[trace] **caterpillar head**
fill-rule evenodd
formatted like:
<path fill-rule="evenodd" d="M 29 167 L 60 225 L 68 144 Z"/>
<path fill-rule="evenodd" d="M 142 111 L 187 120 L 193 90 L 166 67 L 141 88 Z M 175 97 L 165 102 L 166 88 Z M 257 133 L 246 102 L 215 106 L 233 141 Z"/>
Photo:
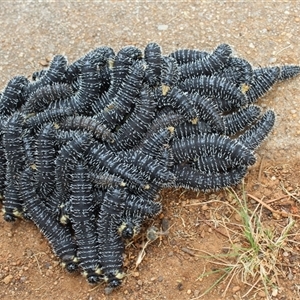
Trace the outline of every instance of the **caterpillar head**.
<path fill-rule="evenodd" d="M 70 274 L 78 269 L 78 258 L 73 256 L 74 255 L 64 255 L 62 258 L 62 265 Z"/>

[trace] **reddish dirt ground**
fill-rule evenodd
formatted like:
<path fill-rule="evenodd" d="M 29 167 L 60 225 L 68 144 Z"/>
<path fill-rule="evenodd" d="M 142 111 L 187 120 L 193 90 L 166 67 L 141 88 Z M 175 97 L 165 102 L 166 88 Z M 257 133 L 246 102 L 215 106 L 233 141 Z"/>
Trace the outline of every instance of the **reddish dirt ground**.
<path fill-rule="evenodd" d="M 230 44 L 238 55 L 248 60 L 255 66 L 260 66 L 290 63 L 300 64 L 300 19 L 299 8 L 296 2 L 269 2 L 217 3 L 213 2 L 198 4 L 192 1 L 177 4 L 164 2 L 131 3 L 115 1 L 108 3 L 64 2 L 50 3 L 29 1 L 25 3 L 1 2 L 0 19 L 0 90 L 4 87 L 9 79 L 18 74 L 29 76 L 35 71 L 41 69 L 54 54 L 65 54 L 71 62 L 99 45 L 108 45 L 117 50 L 126 45 L 135 45 L 143 49 L 148 42 L 155 41 L 161 45 L 165 54 L 179 48 L 196 48 L 210 51 L 223 42 Z M 121 287 L 109 295 L 105 294 L 103 285 L 91 287 L 80 274 L 68 274 L 60 267 L 47 242 L 33 224 L 22 220 L 12 224 L 0 220 L 0 299 L 80 299 L 84 300 L 107 299 L 113 300 L 124 299 L 196 299 L 218 280 L 220 273 L 216 273 L 200 278 L 201 274 L 209 273 L 219 268 L 206 253 L 216 255 L 225 254 L 230 245 L 229 233 L 234 242 L 246 245 L 244 240 L 222 226 L 222 220 L 226 220 L 227 228 L 236 229 L 241 220 L 232 207 L 239 208 L 226 191 L 206 194 L 174 189 L 162 191 L 163 212 L 158 218 L 149 221 L 136 240 L 126 247 L 125 268 L 127 275 Z M 257 151 L 257 162 L 246 175 L 244 188 L 246 192 L 264 203 L 261 219 L 264 225 L 279 232 L 288 222 L 287 214 L 293 214 L 294 226 L 283 251 L 279 252 L 277 264 L 281 269 L 278 279 L 278 288 L 270 289 L 270 299 L 300 299 L 299 241 L 300 193 L 299 187 L 300 169 L 300 115 L 299 111 L 300 99 L 299 77 L 287 82 L 279 83 L 257 104 L 273 108 L 277 115 L 277 121 L 274 131 Z M 268 299 L 261 283 L 255 284 L 255 278 L 249 278 L 246 285 L 238 278 L 234 278 L 223 296 L 228 281 L 221 282 L 201 299 Z M 147 246 L 143 261 L 135 268 L 137 258 L 146 240 L 145 233 L 149 226 L 156 226 L 164 234 Z M 259 202 L 248 196 L 249 209 L 255 209 Z M 243 185 L 234 188 L 239 195 Z M 256 286 L 244 297 L 251 286 Z M 228 262 L 233 261 L 225 256 Z"/>

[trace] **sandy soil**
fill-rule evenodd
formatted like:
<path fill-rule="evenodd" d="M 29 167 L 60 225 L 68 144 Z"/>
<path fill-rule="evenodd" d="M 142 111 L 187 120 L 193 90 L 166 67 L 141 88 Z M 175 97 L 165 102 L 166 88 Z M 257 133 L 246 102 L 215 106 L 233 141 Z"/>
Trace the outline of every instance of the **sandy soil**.
<path fill-rule="evenodd" d="M 193 1 L 179 3 L 161 2 L 132 3 L 115 1 L 109 3 L 75 2 L 46 3 L 31 1 L 23 3 L 0 2 L 0 90 L 15 74 L 29 76 L 35 71 L 41 69 L 54 54 L 65 54 L 71 62 L 97 46 L 108 45 L 117 50 L 126 45 L 134 45 L 143 49 L 148 42 L 155 41 L 162 46 L 165 54 L 179 48 L 196 48 L 210 51 L 223 42 L 230 44 L 238 55 L 248 60 L 255 66 L 261 66 L 291 63 L 300 64 L 300 8 L 297 2 L 240 3 L 212 2 L 200 5 Z M 161 194 L 164 205 L 163 213 L 158 219 L 149 221 L 148 226 L 154 225 L 162 230 L 169 223 L 169 232 L 146 247 L 146 256 L 135 270 L 136 259 L 146 238 L 142 235 L 126 248 L 125 268 L 128 274 L 121 288 L 106 296 L 103 285 L 92 287 L 78 274 L 71 275 L 62 270 L 47 243 L 38 230 L 29 222 L 21 221 L 11 225 L 0 219 L 0 299 L 115 299 L 196 299 L 218 279 L 219 273 L 199 279 L 201 274 L 215 270 L 216 266 L 200 250 L 216 255 L 222 253 L 230 246 L 228 234 L 218 221 L 226 218 L 234 224 L 241 221 L 228 206 L 229 200 L 227 192 L 205 194 L 179 190 L 166 190 Z M 273 108 L 277 115 L 277 123 L 274 131 L 257 152 L 258 159 L 245 178 L 245 187 L 248 193 L 268 204 L 273 199 L 280 199 L 269 204 L 275 211 L 299 214 L 300 140 L 300 91 L 299 78 L 290 81 L 277 84 L 258 104 Z M 278 257 L 278 262 L 283 264 L 279 280 L 279 288 L 273 291 L 272 299 L 299 299 L 299 235 L 299 219 L 295 216 L 296 223 L 293 229 L 293 242 L 287 242 L 288 250 Z M 225 299 L 240 299 L 255 282 L 250 280 L 247 285 L 234 279 L 228 288 Z M 262 219 L 269 228 L 280 228 L 287 224 L 287 218 L 264 208 Z M 221 283 L 202 299 L 221 299 L 227 283 Z M 242 299 L 267 299 L 260 284 Z M 255 208 L 257 201 L 249 198 L 249 207 Z"/>

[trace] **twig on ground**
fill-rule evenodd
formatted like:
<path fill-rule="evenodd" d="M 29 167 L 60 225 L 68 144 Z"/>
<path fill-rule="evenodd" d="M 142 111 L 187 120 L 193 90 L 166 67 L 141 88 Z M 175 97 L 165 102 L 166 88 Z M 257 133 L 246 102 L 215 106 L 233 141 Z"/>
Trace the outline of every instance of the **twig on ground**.
<path fill-rule="evenodd" d="M 264 158 L 264 154 L 261 159 L 260 166 L 258 174 L 258 181 L 261 182 L 261 177 L 263 166 Z"/>
<path fill-rule="evenodd" d="M 270 206 L 256 197 L 250 194 L 247 194 L 249 197 L 258 202 L 263 206 L 269 210 L 273 213 L 278 214 L 284 217 L 291 217 L 291 216 L 296 218 L 300 218 L 300 215 L 293 214 L 285 212 L 278 211 L 274 209 Z"/>
<path fill-rule="evenodd" d="M 265 203 L 268 204 L 281 200 L 285 198 L 289 198 L 291 196 L 287 195 L 285 195 L 274 199 L 266 200 Z"/>

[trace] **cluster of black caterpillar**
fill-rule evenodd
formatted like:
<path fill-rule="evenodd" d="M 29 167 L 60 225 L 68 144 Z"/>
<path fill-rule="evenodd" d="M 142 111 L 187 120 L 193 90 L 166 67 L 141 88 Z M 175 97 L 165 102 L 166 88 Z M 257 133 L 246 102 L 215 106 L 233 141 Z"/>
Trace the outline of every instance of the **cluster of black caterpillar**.
<path fill-rule="evenodd" d="M 157 198 L 158 192 L 164 187 L 181 187 L 203 191 L 219 189 L 239 183 L 246 173 L 248 166 L 255 164 L 254 151 L 266 137 L 274 125 L 275 115 L 272 109 L 262 113 L 260 107 L 253 104 L 278 81 L 291 78 L 300 73 L 300 67 L 295 65 L 254 68 L 247 61 L 232 54 L 232 49 L 226 44 L 221 44 L 211 53 L 187 49 L 179 50 L 167 55 L 162 55 L 160 46 L 150 42 L 143 51 L 133 46 L 124 47 L 116 55 L 110 47 L 96 48 L 72 64 L 68 64 L 65 56 L 55 55 L 48 69 L 34 73 L 31 80 L 19 75 L 10 80 L 0 96 L 0 152 L 0 187 L 5 221 L 14 221 L 16 217 L 23 217 L 33 221 L 49 241 L 55 253 L 70 273 L 79 267 L 90 284 L 104 280 L 113 288 L 119 286 L 124 275 L 123 264 L 124 242 L 138 233 L 144 220 L 160 213 L 161 205 Z"/>

